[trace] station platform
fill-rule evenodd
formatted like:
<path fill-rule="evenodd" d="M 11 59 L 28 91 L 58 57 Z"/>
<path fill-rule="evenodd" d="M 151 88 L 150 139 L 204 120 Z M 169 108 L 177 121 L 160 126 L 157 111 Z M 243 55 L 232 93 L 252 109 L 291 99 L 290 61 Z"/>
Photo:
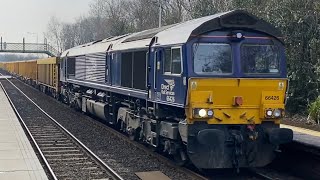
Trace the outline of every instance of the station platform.
<path fill-rule="evenodd" d="M 19 121 L 10 105 L 10 104 L 2 88 L 0 86 L 0 180 L 46 180 L 48 179 L 43 168 L 42 167 Z"/>
<path fill-rule="evenodd" d="M 320 150 L 320 132 L 308 129 L 298 127 L 287 125 L 281 124 L 280 127 L 283 128 L 288 128 L 293 130 L 293 141 L 298 143 L 306 145 L 312 147 L 319 148 Z"/>

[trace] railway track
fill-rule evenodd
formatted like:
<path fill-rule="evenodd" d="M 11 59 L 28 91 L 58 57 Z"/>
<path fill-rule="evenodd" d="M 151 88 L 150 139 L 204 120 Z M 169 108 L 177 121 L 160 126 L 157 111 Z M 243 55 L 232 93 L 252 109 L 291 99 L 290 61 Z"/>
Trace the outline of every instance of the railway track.
<path fill-rule="evenodd" d="M 124 178 L 121 177 L 98 157 L 81 142 L 67 130 L 41 108 L 17 87 L 9 80 L 1 80 L 0 84 L 10 102 L 10 103 L 29 136 L 32 140 L 38 151 L 48 171 L 53 179 L 108 179 L 121 180 Z M 24 111 L 22 116 L 19 111 L 23 108 L 35 110 L 30 111 Z"/>

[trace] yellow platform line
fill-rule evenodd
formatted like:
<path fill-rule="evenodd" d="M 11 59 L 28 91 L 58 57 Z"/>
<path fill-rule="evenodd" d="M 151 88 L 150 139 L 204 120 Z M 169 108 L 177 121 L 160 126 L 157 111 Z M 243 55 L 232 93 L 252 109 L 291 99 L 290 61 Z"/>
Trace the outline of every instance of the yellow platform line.
<path fill-rule="evenodd" d="M 297 132 L 306 134 L 320 137 L 320 132 L 318 131 L 311 130 L 299 127 L 292 126 L 288 125 L 281 124 L 280 127 L 283 128 L 287 128 L 292 129 L 292 130 Z"/>

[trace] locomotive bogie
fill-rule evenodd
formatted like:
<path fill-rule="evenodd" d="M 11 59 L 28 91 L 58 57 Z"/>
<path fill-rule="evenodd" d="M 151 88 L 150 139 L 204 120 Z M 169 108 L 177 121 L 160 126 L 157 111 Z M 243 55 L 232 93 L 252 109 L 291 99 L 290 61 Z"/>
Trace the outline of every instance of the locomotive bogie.
<path fill-rule="evenodd" d="M 279 144 L 274 144 L 269 141 L 268 136 L 267 129 L 272 128 L 279 128 L 278 125 L 271 123 L 264 123 L 260 125 L 256 125 L 254 131 L 252 131 L 245 125 L 211 125 L 204 123 L 196 123 L 192 125 L 188 125 L 188 153 L 190 160 L 200 168 L 208 169 L 217 168 L 249 167 L 262 167 L 270 163 L 275 157 L 274 151 L 277 150 Z"/>

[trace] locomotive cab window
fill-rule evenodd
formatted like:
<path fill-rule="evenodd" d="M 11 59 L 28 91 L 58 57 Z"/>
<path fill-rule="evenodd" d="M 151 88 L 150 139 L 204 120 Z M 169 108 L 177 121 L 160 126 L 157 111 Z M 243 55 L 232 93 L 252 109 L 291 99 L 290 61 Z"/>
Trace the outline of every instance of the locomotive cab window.
<path fill-rule="evenodd" d="M 242 69 L 243 73 L 248 74 L 279 74 L 280 72 L 280 51 L 278 47 L 273 45 L 261 45 L 247 44 L 243 44 L 241 47 L 241 59 Z"/>
<path fill-rule="evenodd" d="M 222 75 L 231 74 L 232 72 L 232 52 L 230 44 L 214 43 L 197 43 L 193 45 L 194 71 L 195 73 L 203 75 Z"/>
<path fill-rule="evenodd" d="M 181 60 L 182 62 L 181 49 L 180 47 L 174 47 L 176 48 L 165 49 L 164 67 L 164 74 L 175 75 L 179 75 L 183 72 L 182 71 L 181 65 L 182 66 Z"/>

